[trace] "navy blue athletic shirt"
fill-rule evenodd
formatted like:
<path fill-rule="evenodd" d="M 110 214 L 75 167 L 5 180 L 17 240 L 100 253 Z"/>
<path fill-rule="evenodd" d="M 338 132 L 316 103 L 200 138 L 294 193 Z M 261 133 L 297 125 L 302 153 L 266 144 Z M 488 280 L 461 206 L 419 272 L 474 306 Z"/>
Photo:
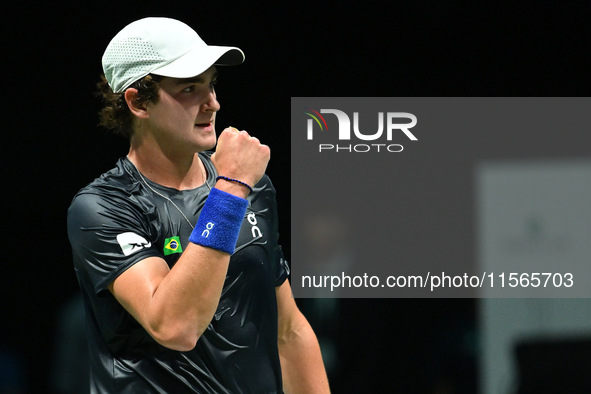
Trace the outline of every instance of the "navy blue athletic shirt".
<path fill-rule="evenodd" d="M 277 345 L 277 305 L 275 288 L 284 282 L 289 272 L 279 244 L 275 190 L 269 178 L 264 176 L 248 197 L 249 205 L 241 228 L 236 250 L 231 259 L 219 306 L 213 319 L 193 350 L 185 352 L 171 350 L 158 344 L 117 301 L 108 289 L 108 285 L 128 268 L 148 257 L 160 256 L 172 267 L 186 247 L 192 229 L 180 212 L 168 201 L 148 188 L 131 162 L 125 158 L 118 161 L 115 167 L 77 193 L 68 211 L 68 233 L 73 252 L 74 267 L 85 302 L 91 361 L 91 393 L 282 393 L 281 373 Z M 153 189 L 170 198 L 194 226 L 210 190 L 207 184 L 193 190 L 180 191 L 162 186 L 145 179 Z M 213 186 L 217 173 L 209 158 L 212 152 L 199 153 L 207 171 L 208 184 Z"/>

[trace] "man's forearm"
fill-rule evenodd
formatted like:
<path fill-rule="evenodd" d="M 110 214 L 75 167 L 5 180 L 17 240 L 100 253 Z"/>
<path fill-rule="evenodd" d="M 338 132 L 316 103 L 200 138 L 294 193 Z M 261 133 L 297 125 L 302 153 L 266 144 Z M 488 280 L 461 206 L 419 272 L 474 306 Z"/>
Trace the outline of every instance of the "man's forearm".
<path fill-rule="evenodd" d="M 309 324 L 302 315 L 301 320 L 289 331 L 282 334 L 279 340 L 279 349 L 285 393 L 289 394 L 296 393 L 330 393 L 328 381 L 317 338 Z"/>
<path fill-rule="evenodd" d="M 135 264 L 119 276 L 108 288 L 125 308 L 146 330 L 161 345 L 175 350 L 184 351 L 192 349 L 199 337 L 208 325 L 217 307 L 228 267 L 229 255 L 215 250 L 196 245 L 189 245 L 171 271 L 162 259 L 154 257 Z"/>
<path fill-rule="evenodd" d="M 158 321 L 165 325 L 169 322 L 174 322 L 183 327 L 180 336 L 187 335 L 194 339 L 190 342 L 196 342 L 200 336 L 209 324 L 217 308 L 228 267 L 229 256 L 221 252 L 196 245 L 190 244 L 184 254 L 160 285 L 154 294 L 153 324 Z"/>

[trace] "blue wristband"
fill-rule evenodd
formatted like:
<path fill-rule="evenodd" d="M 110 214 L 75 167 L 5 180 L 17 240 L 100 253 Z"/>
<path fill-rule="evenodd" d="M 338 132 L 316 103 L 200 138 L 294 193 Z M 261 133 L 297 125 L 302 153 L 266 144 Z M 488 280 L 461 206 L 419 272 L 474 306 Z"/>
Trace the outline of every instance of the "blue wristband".
<path fill-rule="evenodd" d="M 215 188 L 212 188 L 201 212 L 196 225 L 189 238 L 190 242 L 232 254 L 234 252 L 240 229 L 248 204 L 247 200 Z"/>

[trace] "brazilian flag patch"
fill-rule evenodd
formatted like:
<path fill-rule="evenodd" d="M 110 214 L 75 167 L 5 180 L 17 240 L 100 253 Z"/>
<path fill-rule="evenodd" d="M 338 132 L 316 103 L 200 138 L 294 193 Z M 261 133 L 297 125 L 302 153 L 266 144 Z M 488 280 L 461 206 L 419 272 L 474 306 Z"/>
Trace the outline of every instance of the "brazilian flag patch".
<path fill-rule="evenodd" d="M 165 239 L 163 251 L 164 255 L 165 256 L 177 253 L 182 253 L 182 249 L 180 241 L 180 239 L 177 235 L 173 237 Z"/>

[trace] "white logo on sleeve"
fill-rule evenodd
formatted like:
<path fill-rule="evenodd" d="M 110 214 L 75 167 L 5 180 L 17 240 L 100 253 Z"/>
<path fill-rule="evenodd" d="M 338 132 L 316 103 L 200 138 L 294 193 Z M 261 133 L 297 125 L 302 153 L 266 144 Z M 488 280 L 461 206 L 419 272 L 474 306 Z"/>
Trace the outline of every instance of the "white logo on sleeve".
<path fill-rule="evenodd" d="M 117 240 L 121 248 L 124 255 L 128 256 L 142 249 L 147 248 L 151 246 L 151 242 L 149 242 L 144 238 L 132 232 L 126 232 L 121 234 L 117 235 Z"/>

